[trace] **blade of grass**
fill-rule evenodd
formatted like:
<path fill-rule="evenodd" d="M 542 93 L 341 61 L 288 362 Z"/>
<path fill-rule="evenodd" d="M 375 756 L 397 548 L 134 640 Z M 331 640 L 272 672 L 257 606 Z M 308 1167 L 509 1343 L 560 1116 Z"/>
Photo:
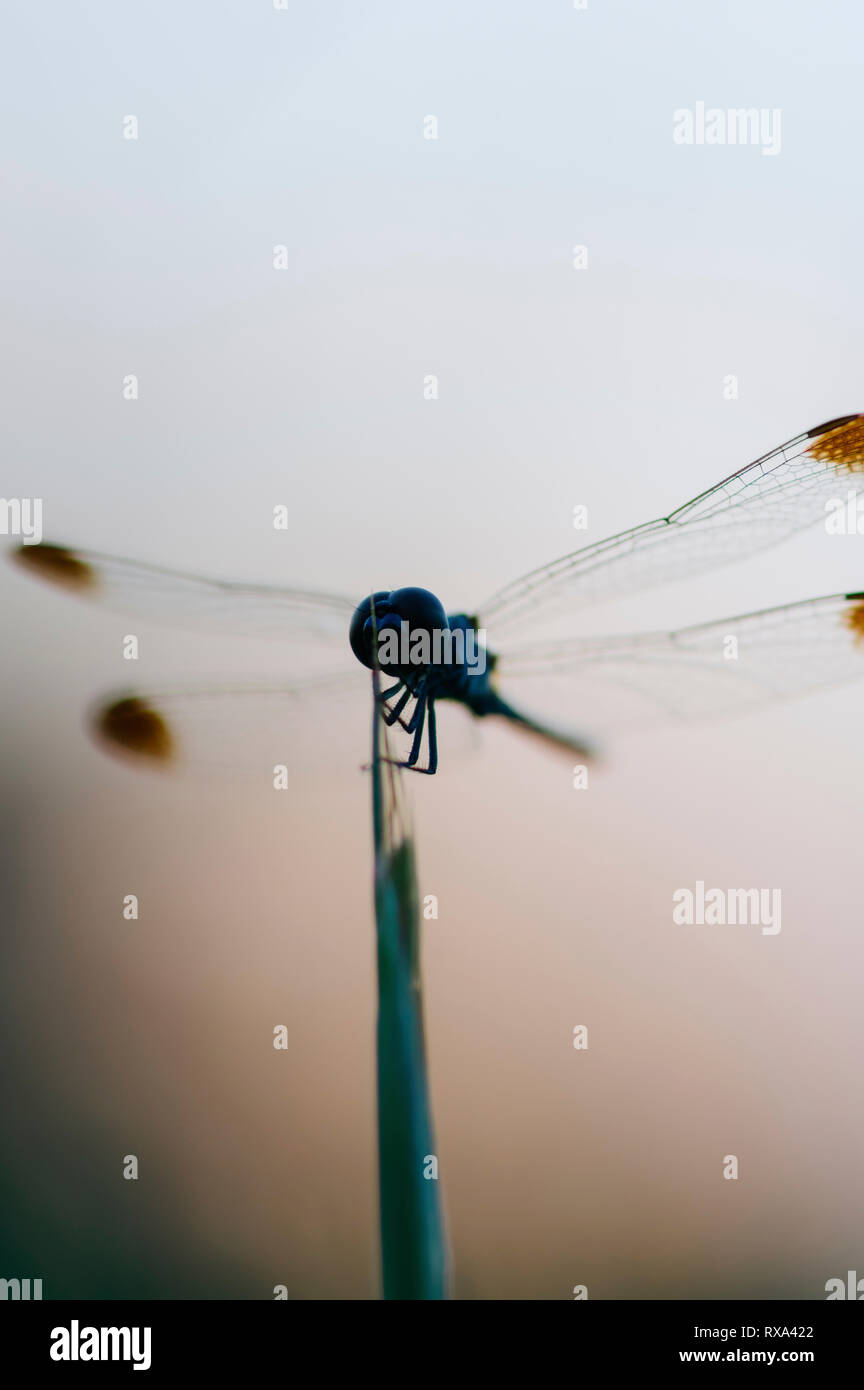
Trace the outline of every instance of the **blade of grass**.
<path fill-rule="evenodd" d="M 388 761 L 387 731 L 380 714 L 378 670 L 373 671 L 373 814 L 379 1003 L 377 1041 L 379 1181 L 383 1290 L 384 1299 L 437 1300 L 447 1297 L 447 1261 L 437 1177 L 423 1177 L 430 1157 L 436 1156 L 425 1054 L 420 966 L 420 921 L 413 838 L 402 794 L 401 771 Z"/>

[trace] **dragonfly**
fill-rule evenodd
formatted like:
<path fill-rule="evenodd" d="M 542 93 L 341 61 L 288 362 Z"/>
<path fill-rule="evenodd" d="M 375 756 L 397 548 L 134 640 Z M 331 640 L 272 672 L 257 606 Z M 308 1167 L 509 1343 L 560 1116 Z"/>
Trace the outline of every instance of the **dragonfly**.
<path fill-rule="evenodd" d="M 864 413 L 838 417 L 798 434 L 663 516 L 582 547 L 513 581 L 471 611 L 448 613 L 436 596 L 418 586 L 378 590 L 361 600 L 328 592 L 222 580 L 50 543 L 18 546 L 11 558 L 30 573 L 118 610 L 196 628 L 279 637 L 300 634 L 313 645 L 340 649 L 340 668 L 279 685 L 126 692 L 99 702 L 91 729 L 105 746 L 155 765 L 173 764 L 184 757 L 183 729 L 194 729 L 215 699 L 279 710 L 297 696 L 318 698 L 343 687 L 358 664 L 372 670 L 379 710 L 386 724 L 404 731 L 408 754 L 392 760 L 409 770 L 432 775 L 438 770 L 437 705 L 459 706 L 476 719 L 500 720 L 582 760 L 595 756 L 594 738 L 523 707 L 513 692 L 535 685 L 567 715 L 589 709 L 587 691 L 599 685 L 601 718 L 614 708 L 613 689 L 655 717 L 684 719 L 732 713 L 864 676 L 864 592 L 832 594 L 669 631 L 538 639 L 545 620 L 578 612 L 579 607 L 708 571 L 764 550 L 822 519 L 839 489 L 864 473 Z M 433 638 L 450 635 L 450 651 L 436 654 Z M 384 638 L 405 640 L 394 648 L 382 659 Z"/>

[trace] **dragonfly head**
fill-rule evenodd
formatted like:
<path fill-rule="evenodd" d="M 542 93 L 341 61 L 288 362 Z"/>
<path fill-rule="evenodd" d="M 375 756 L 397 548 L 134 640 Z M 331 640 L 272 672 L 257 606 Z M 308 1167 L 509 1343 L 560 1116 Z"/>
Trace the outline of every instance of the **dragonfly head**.
<path fill-rule="evenodd" d="M 351 620 L 349 635 L 352 649 L 358 660 L 369 669 L 378 668 L 392 674 L 417 672 L 429 663 L 435 632 L 447 631 L 449 626 L 446 613 L 440 601 L 430 591 L 417 587 L 408 587 L 392 591 L 379 591 L 366 598 L 357 606 Z"/>

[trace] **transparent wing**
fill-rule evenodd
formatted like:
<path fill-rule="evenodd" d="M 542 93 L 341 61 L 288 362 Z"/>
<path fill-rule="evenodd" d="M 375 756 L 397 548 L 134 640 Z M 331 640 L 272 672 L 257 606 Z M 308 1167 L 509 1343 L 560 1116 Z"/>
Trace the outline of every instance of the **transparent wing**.
<path fill-rule="evenodd" d="M 351 772 L 368 760 L 371 695 L 368 677 L 358 668 L 286 684 L 237 684 L 167 687 L 158 691 L 126 690 L 98 700 L 90 710 L 87 721 L 89 731 L 102 748 L 138 764 L 168 769 L 241 773 L 257 779 L 269 789 L 277 764 L 286 767 L 289 778 L 300 770 L 317 770 L 326 763 Z"/>
<path fill-rule="evenodd" d="M 347 643 L 348 624 L 355 605 L 348 597 L 319 592 L 214 579 L 93 552 L 44 544 L 20 546 L 12 552 L 12 559 L 30 573 L 118 611 L 184 627 L 250 635 L 277 637 L 300 631 L 322 641 Z"/>
<path fill-rule="evenodd" d="M 734 714 L 765 703 L 864 677 L 864 593 L 823 597 L 673 631 L 593 638 L 524 647 L 513 655 L 499 657 L 497 666 L 506 696 L 516 692 L 564 717 L 587 721 L 598 731 L 668 719 L 689 719 Z"/>
<path fill-rule="evenodd" d="M 480 609 L 482 625 L 496 633 L 536 616 L 538 608 L 551 612 L 570 609 L 580 602 L 615 596 L 688 575 L 695 575 L 770 546 L 825 516 L 825 502 L 864 471 L 864 415 L 848 415 L 813 428 L 764 455 L 669 514 L 585 547 L 526 575 L 497 592 Z"/>
<path fill-rule="evenodd" d="M 211 772 L 250 776 L 269 786 L 275 765 L 284 765 L 290 774 L 328 769 L 349 773 L 369 764 L 373 735 L 371 674 L 348 658 L 344 670 L 283 684 L 270 682 L 232 682 L 117 691 L 96 701 L 87 715 L 87 730 L 102 749 L 133 764 L 178 772 Z M 379 711 L 375 735 L 383 762 L 382 785 L 387 807 L 386 818 L 394 823 L 402 816 L 399 771 L 393 764 L 404 762 L 412 745 L 412 735 L 397 724 L 387 728 Z M 444 710 L 446 756 L 452 760 L 477 747 L 465 734 L 476 722 L 462 709 Z M 407 723 L 414 703 L 407 705 L 403 717 Z M 429 758 L 426 744 L 421 765 Z M 392 709 L 396 701 L 392 696 L 386 708 Z"/>

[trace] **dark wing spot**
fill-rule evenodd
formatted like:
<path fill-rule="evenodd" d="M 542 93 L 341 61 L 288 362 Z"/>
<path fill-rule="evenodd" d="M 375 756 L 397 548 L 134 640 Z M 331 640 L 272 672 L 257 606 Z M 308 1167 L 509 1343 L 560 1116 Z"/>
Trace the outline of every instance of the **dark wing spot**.
<path fill-rule="evenodd" d="M 847 627 L 852 633 L 856 643 L 861 644 L 864 638 L 864 595 L 849 595 L 848 598 L 853 601 L 844 614 L 844 619 Z"/>
<path fill-rule="evenodd" d="M 94 718 L 94 733 L 113 752 L 128 753 L 155 763 L 165 764 L 173 760 L 175 751 L 171 733 L 163 717 L 142 699 L 134 696 L 120 699 L 100 709 Z"/>
<path fill-rule="evenodd" d="M 10 553 L 14 562 L 42 579 L 78 591 L 92 590 L 97 587 L 97 578 L 94 569 L 71 550 L 61 546 L 46 544 L 22 545 Z"/>

